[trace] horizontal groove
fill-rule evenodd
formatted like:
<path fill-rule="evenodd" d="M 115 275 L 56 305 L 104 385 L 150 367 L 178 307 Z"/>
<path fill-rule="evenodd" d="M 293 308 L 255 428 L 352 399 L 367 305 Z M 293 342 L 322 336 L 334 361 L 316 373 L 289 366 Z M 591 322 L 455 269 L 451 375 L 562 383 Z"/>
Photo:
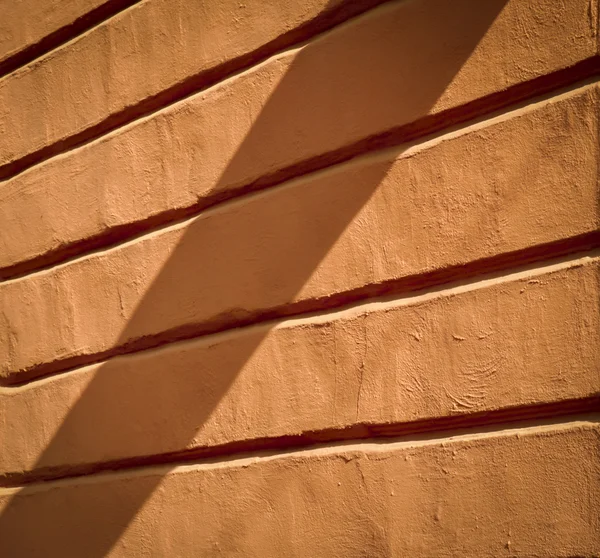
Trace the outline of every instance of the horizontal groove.
<path fill-rule="evenodd" d="M 246 70 L 288 49 L 301 44 L 315 36 L 364 13 L 369 10 L 392 0 L 359 0 L 326 9 L 315 18 L 283 34 L 253 51 L 191 76 L 160 92 L 144 99 L 118 112 L 112 113 L 103 120 L 69 137 L 43 147 L 18 159 L 0 166 L 0 180 L 7 180 L 46 160 L 84 145 L 108 133 L 161 110 L 215 85 L 239 72 Z"/>
<path fill-rule="evenodd" d="M 181 341 L 194 339 L 235 329 L 250 327 L 281 319 L 297 318 L 343 308 L 377 297 L 406 295 L 456 282 L 480 281 L 495 273 L 516 272 L 519 268 L 567 255 L 582 257 L 600 247 L 600 230 L 566 239 L 523 249 L 407 277 L 368 285 L 324 297 L 294 303 L 261 311 L 254 312 L 239 310 L 229 312 L 202 323 L 188 324 L 153 335 L 135 339 L 129 342 L 98 353 L 69 357 L 33 366 L 0 379 L 0 387 L 11 388 L 23 386 L 31 382 L 69 372 L 86 365 L 96 364 L 118 356 L 146 351 Z"/>
<path fill-rule="evenodd" d="M 0 488 L 11 488 L 60 480 L 88 477 L 110 472 L 130 472 L 154 466 L 178 466 L 205 463 L 224 462 L 247 458 L 267 457 L 305 450 L 316 449 L 340 444 L 390 442 L 416 442 L 442 438 L 440 442 L 457 436 L 498 432 L 498 425 L 502 425 L 502 430 L 545 425 L 550 421 L 564 423 L 566 418 L 573 420 L 583 414 L 596 413 L 600 410 L 600 395 L 586 398 L 564 400 L 559 402 L 535 404 L 451 416 L 431 418 L 399 423 L 358 423 L 349 427 L 307 431 L 300 434 L 240 441 L 209 447 L 84 465 L 43 468 L 25 472 L 6 473 L 0 477 Z M 341 444 L 340 452 L 345 448 Z"/>
<path fill-rule="evenodd" d="M 540 83 L 536 80 L 427 117 L 378 136 L 371 137 L 338 150 L 332 151 L 287 167 L 236 188 L 205 197 L 192 206 L 165 211 L 142 220 L 113 227 L 99 234 L 65 245 L 36 257 L 0 269 L 0 282 L 24 277 L 77 259 L 96 251 L 114 248 L 121 244 L 194 218 L 204 211 L 280 185 L 290 180 L 297 179 L 381 150 L 397 147 L 410 142 L 425 141 L 436 135 L 446 134 L 460 128 L 467 128 L 487 119 L 493 118 L 526 105 L 548 100 L 565 92 L 591 84 L 598 75 L 589 76 L 584 80 L 576 80 L 565 84 L 545 75 L 548 80 Z"/>
<path fill-rule="evenodd" d="M 60 28 L 47 35 L 37 42 L 19 51 L 0 63 L 0 79 L 65 44 L 80 35 L 90 30 L 123 11 L 140 2 L 142 0 L 109 0 L 96 8 L 81 16 L 71 23 Z"/>

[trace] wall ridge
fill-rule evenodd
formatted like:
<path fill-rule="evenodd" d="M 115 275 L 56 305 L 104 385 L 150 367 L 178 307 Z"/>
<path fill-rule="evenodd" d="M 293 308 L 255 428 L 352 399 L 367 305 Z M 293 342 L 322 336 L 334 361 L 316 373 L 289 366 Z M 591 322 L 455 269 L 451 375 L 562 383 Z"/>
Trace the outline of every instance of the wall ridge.
<path fill-rule="evenodd" d="M 4 77 L 33 62 L 37 59 L 56 49 L 97 26 L 142 0 L 108 0 L 93 9 L 81 15 L 71 22 L 45 35 L 35 42 L 17 50 L 0 61 L 0 80 Z"/>
<path fill-rule="evenodd" d="M 290 457 L 312 451 L 316 452 L 353 449 L 365 445 L 381 444 L 384 448 L 387 444 L 436 443 L 450 443 L 464 439 L 491 437 L 514 432 L 552 431 L 553 427 L 568 428 L 575 426 L 594 429 L 600 426 L 600 416 L 598 412 L 600 395 L 587 398 L 501 409 L 470 415 L 439 418 L 411 423 L 383 424 L 358 424 L 346 429 L 330 429 L 268 439 L 257 439 L 168 454 L 149 456 L 77 467 L 73 466 L 0 475 L 0 490 L 10 494 L 11 489 L 31 488 L 87 479 L 91 481 L 99 476 L 118 474 L 143 474 L 147 469 L 167 467 L 172 468 L 202 466 L 227 466 L 242 461 Z"/>
<path fill-rule="evenodd" d="M 188 77 L 153 95 L 144 98 L 118 112 L 111 113 L 102 120 L 74 134 L 38 149 L 8 163 L 0 164 L 0 182 L 8 180 L 49 159 L 87 144 L 105 135 L 163 110 L 190 97 L 213 87 L 233 76 L 248 70 L 280 54 L 320 36 L 353 19 L 361 16 L 382 4 L 393 2 L 398 0 L 362 0 L 358 2 L 349 2 L 352 6 L 344 6 L 340 9 L 327 10 L 296 28 L 286 32 L 256 49 L 201 72 Z M 136 0 L 134 6 L 141 0 Z"/>
<path fill-rule="evenodd" d="M 371 284 L 331 296 L 295 303 L 265 311 L 228 313 L 208 321 L 196 324 L 188 324 L 153 335 L 135 339 L 123 344 L 118 344 L 104 351 L 49 361 L 19 370 L 18 374 L 0 377 L 0 389 L 20 388 L 37 381 L 74 372 L 82 367 L 104 362 L 116 357 L 135 354 L 164 347 L 176 343 L 252 327 L 277 320 L 297 318 L 307 315 L 339 310 L 352 305 L 366 302 L 376 298 L 409 295 L 428 289 L 436 289 L 459 281 L 486 282 L 490 275 L 506 274 L 510 281 L 512 275 L 522 273 L 518 266 L 524 266 L 529 271 L 533 265 L 553 266 L 552 260 L 564 256 L 568 267 L 581 265 L 598 257 L 597 250 L 600 246 L 600 231 L 577 237 L 466 263 L 378 284 Z"/>
<path fill-rule="evenodd" d="M 289 182 L 383 151 L 414 143 L 427 143 L 442 136 L 458 133 L 469 133 L 470 129 L 495 120 L 501 115 L 510 114 L 519 109 L 534 110 L 544 102 L 551 102 L 599 83 L 600 75 L 594 72 L 588 76 L 588 63 L 582 71 L 586 79 L 580 79 L 579 70 L 573 75 L 561 71 L 511 88 L 419 120 L 396 129 L 365 139 L 336 151 L 329 152 L 277 171 L 234 189 L 200 199 L 196 205 L 168 210 L 140 221 L 111 227 L 98 234 L 78 242 L 70 243 L 35 257 L 0 268 L 0 283 L 24 277 L 85 257 L 91 253 L 112 249 L 122 244 L 194 219 L 208 210 L 213 210 L 236 201 L 282 186 Z M 0 181 L 0 191 L 3 185 Z"/>

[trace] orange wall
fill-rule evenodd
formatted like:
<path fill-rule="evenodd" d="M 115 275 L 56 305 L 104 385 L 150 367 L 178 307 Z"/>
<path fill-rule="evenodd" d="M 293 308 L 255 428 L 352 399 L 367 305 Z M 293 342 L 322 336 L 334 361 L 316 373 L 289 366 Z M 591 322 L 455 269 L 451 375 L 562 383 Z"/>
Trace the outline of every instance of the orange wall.
<path fill-rule="evenodd" d="M 308 0 L 193 0 L 0 2 L 0 108 L 0 557 L 363 556 L 367 557 L 600 556 L 600 427 L 600 253 L 599 210 L 600 110 L 598 0 Z"/>

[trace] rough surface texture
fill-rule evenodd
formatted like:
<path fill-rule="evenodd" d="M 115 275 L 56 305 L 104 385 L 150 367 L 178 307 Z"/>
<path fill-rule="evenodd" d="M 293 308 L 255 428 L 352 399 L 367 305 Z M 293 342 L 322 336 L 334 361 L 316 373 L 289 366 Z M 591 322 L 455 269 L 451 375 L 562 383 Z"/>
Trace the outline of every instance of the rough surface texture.
<path fill-rule="evenodd" d="M 370 285 L 413 276 L 591 232 L 597 228 L 598 144 L 594 87 L 560 100 L 511 115 L 491 124 L 414 147 L 345 164 L 203 214 L 185 223 L 54 269 L 0 284 L 0 326 L 9 334 L 0 341 L 0 375 L 14 383 L 21 374 L 38 375 L 72 366 L 76 357 L 97 358 L 93 355 L 135 342 L 156 343 L 150 338 L 165 335 L 171 338 L 223 327 L 234 320 L 251 318 L 258 313 L 281 311 L 290 305 L 338 295 Z"/>
<path fill-rule="evenodd" d="M 115 3 L 108 0 L 0 0 L 0 12 L 2 16 L 0 20 L 0 66 L 12 57 L 44 40 L 47 36 L 67 27 L 94 10 L 106 4 Z"/>
<path fill-rule="evenodd" d="M 20 556 L 140 556 L 234 556 L 279 557 L 381 556 L 450 557 L 514 556 L 593 557 L 600 553 L 598 506 L 600 465 L 599 429 L 597 423 L 574 424 L 558 427 L 534 428 L 446 441 L 336 447 L 281 457 L 234 461 L 230 463 L 140 471 L 133 475 L 108 475 L 82 482 L 69 481 L 0 495 L 0 510 L 4 509 L 0 533 L 0 550 L 3 554 L 20 547 Z M 121 523 L 128 526 L 118 541 L 113 538 Z M 152 493 L 146 501 L 140 501 L 139 494 Z M 36 525 L 36 537 L 30 535 L 30 525 Z"/>
<path fill-rule="evenodd" d="M 525 271 L 503 280 L 495 279 L 399 300 L 367 304 L 330 315 L 284 322 L 172 345 L 166 349 L 117 358 L 67 375 L 0 394 L 0 415 L 12 418 L 0 427 L 0 474 L 12 474 L 28 470 L 75 466 L 209 447 L 234 442 L 301 434 L 308 431 L 349 428 L 356 424 L 384 426 L 515 407 L 589 397 L 600 393 L 600 350 L 595 341 L 600 325 L 600 261 L 596 259 L 561 263 L 540 272 Z M 84 443 L 90 431 L 95 434 Z"/>
<path fill-rule="evenodd" d="M 0 234 L 0 268 L 14 265 L 99 235 L 109 236 L 114 229 L 153 219 L 165 222 L 175 210 L 181 212 L 256 184 L 286 176 L 294 166 L 315 166 L 319 157 L 327 159 L 361 141 L 413 124 L 410 129 L 399 130 L 396 142 L 434 124 L 426 119 L 453 109 L 465 112 L 464 105 L 556 71 L 592 53 L 592 38 L 580 13 L 588 2 L 573 1 L 557 6 L 556 2 L 488 1 L 473 9 L 472 0 L 420 2 L 413 1 L 389 3 L 309 43 L 117 132 L 31 170 L 0 187 L 0 217 L 11 226 Z M 38 86 L 24 89 L 32 96 L 31 107 L 20 90 L 13 101 L 5 101 L 11 119 L 19 119 L 20 125 L 0 124 L 6 131 L 0 140 L 14 147 L 13 134 L 23 134 L 23 141 L 32 142 L 37 132 L 68 125 L 76 119 L 75 106 L 87 117 L 93 108 L 105 113 L 104 103 L 87 97 L 85 102 L 69 103 L 66 93 L 48 94 L 48 116 L 35 113 L 43 108 Z M 142 87 L 139 79 L 125 78 L 126 88 L 116 78 L 130 75 L 124 70 L 113 69 L 115 77 L 107 80 L 120 103 L 128 87 Z M 153 71 L 163 74 L 155 57 L 140 81 L 157 86 Z M 543 138 L 570 133 L 560 121 L 543 133 Z M 590 109 L 582 128 L 594 126 L 597 111 Z M 586 154 L 577 147 L 562 157 L 578 159 Z M 61 79 L 56 69 L 57 87 L 70 87 L 74 79 Z M 88 85 L 95 95 L 104 95 L 105 87 Z M 99 47 L 85 58 L 108 56 Z M 76 64 L 84 72 L 103 64 Z M 60 114 L 57 104 L 62 103 L 69 114 Z M 154 49 L 142 49 L 138 55 L 154 53 Z M 149 33 L 153 26 L 141 27 L 140 33 Z M 196 58 L 182 57 L 187 65 Z M 578 126 L 575 115 L 569 125 Z M 10 90 L 8 81 L 0 89 Z"/>
<path fill-rule="evenodd" d="M 0 2 L 0 120 L 0 556 L 54 558 L 243 556 L 494 557 L 599 557 L 600 255 L 598 0 L 308 0 L 144 0 Z"/>
<path fill-rule="evenodd" d="M 251 53 L 315 18 L 324 11 L 348 4 L 347 11 L 359 11 L 346 0 L 315 0 L 300 2 L 293 0 L 268 1 L 264 0 L 204 2 L 189 0 L 155 0 L 141 2 L 76 39 L 0 81 L 0 168 L 25 156 L 83 131 L 117 114 L 182 83 L 188 78 L 216 69 L 230 61 Z M 357 2 L 358 6 L 377 2 Z M 207 80 L 198 79 L 198 87 Z"/>

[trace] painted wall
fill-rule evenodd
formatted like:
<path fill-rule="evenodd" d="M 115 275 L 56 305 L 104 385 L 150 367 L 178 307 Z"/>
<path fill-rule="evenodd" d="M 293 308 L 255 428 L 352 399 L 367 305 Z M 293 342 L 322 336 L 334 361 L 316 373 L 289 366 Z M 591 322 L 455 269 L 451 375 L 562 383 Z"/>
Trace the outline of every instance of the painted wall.
<path fill-rule="evenodd" d="M 600 112 L 598 0 L 210 0 L 78 1 L 0 0 L 0 342 L 0 557 L 143 557 L 232 556 L 365 557 L 600 556 L 600 342 L 599 122 Z"/>

